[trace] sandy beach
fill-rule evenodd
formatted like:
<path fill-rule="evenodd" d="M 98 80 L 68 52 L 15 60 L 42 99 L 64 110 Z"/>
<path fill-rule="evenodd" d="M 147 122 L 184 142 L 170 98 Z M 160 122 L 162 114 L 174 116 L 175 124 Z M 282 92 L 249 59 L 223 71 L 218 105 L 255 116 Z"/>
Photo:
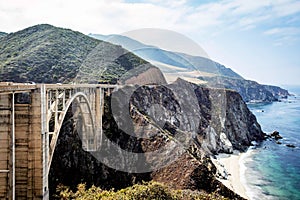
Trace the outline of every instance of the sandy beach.
<path fill-rule="evenodd" d="M 222 154 L 218 155 L 216 159 L 212 159 L 218 169 L 219 175 L 218 181 L 219 180 L 226 186 L 231 189 L 236 193 L 243 197 L 244 198 L 249 199 L 247 195 L 246 196 L 246 191 L 244 187 L 240 177 L 241 171 L 240 160 L 243 154 L 244 153 L 235 153 L 230 155 L 226 154 Z"/>

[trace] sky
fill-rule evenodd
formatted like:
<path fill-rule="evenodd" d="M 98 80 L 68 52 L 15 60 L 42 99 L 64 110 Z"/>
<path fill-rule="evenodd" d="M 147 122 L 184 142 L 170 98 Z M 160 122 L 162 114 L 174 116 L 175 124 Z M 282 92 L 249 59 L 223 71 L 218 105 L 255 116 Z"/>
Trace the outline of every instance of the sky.
<path fill-rule="evenodd" d="M 45 23 L 60 27 L 69 28 L 87 34 L 91 33 L 106 34 L 119 34 L 137 29 L 148 28 L 168 29 L 184 35 L 197 43 L 207 53 L 210 58 L 231 68 L 245 78 L 257 81 L 264 84 L 287 85 L 300 85 L 300 0 L 218 0 L 214 1 L 208 0 L 102 0 L 87 0 L 83 1 L 75 0 L 0 0 L 0 31 L 10 33 L 38 24 Z"/>

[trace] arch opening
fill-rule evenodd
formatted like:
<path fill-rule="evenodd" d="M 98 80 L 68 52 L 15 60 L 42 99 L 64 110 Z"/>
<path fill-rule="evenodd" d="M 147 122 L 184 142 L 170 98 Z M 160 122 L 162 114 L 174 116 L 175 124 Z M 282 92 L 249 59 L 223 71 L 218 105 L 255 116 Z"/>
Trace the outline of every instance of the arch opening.
<path fill-rule="evenodd" d="M 48 171 L 48 175 L 51 167 L 51 164 L 55 150 L 58 139 L 65 120 L 66 120 L 66 116 L 70 117 L 70 113 L 74 116 L 72 117 L 76 122 L 77 132 L 82 142 L 82 148 L 87 151 L 96 151 L 99 147 L 101 142 L 98 137 L 97 131 L 95 126 L 91 107 L 90 103 L 86 95 L 82 92 L 78 92 L 65 102 L 62 103 L 64 108 L 60 111 L 52 109 L 62 105 L 58 104 L 59 101 L 55 101 L 51 106 L 50 104 L 50 109 L 48 113 L 48 119 L 47 124 L 52 127 L 53 131 L 50 135 L 49 142 L 50 140 L 49 149 Z M 58 95 L 57 99 L 58 98 L 62 95 Z M 56 115 L 58 117 L 52 117 Z"/>

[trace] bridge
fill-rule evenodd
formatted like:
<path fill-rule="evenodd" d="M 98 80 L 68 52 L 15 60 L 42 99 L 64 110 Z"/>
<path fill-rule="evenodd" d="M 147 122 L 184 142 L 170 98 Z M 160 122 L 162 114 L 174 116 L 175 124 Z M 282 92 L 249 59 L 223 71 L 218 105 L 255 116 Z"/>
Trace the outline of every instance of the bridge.
<path fill-rule="evenodd" d="M 57 141 L 61 127 L 68 110 L 72 109 L 74 118 L 81 123 L 80 132 L 83 148 L 87 151 L 95 151 L 101 147 L 102 133 L 102 117 L 104 105 L 104 97 L 112 92 L 118 85 L 92 84 L 74 84 L 70 85 L 54 84 L 0 84 L 0 199 L 49 199 L 48 176 Z"/>

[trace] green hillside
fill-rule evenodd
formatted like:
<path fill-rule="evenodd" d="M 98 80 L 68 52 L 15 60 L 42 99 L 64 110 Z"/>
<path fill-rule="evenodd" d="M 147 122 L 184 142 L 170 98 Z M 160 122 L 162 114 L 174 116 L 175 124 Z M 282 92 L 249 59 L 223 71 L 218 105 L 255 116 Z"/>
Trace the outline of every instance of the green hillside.
<path fill-rule="evenodd" d="M 108 82 L 114 82 L 127 71 L 147 62 L 141 59 L 133 54 L 118 46 L 89 37 L 81 33 L 73 31 L 69 29 L 58 28 L 47 24 L 38 25 L 13 33 L 4 36 L 0 38 L 0 81 L 25 82 L 32 81 L 38 83 L 69 83 L 74 81 L 94 83 L 99 81 Z M 151 66 L 145 65 L 149 68 Z"/>

